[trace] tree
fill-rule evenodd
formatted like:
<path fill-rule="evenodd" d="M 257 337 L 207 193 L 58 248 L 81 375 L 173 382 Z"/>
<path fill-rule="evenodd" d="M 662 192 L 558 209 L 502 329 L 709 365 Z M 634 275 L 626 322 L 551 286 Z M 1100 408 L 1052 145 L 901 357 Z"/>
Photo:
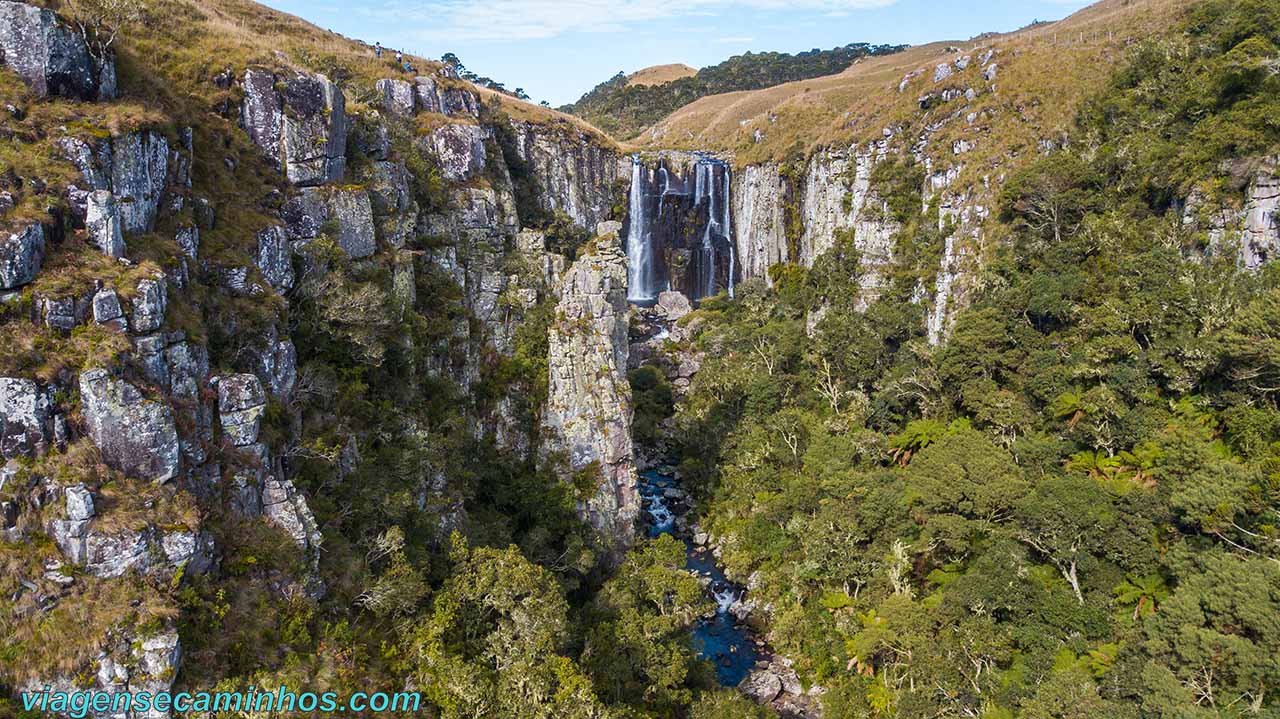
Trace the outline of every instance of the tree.
<path fill-rule="evenodd" d="M 1280 565 L 1264 558 L 1243 559 L 1216 552 L 1205 559 L 1202 570 L 1182 578 L 1175 592 L 1156 613 L 1147 616 L 1143 624 L 1150 658 L 1141 675 L 1146 686 L 1142 706 L 1155 717 L 1185 717 L 1187 706 L 1240 714 L 1259 714 L 1266 707 L 1274 708 L 1276 687 L 1280 685 L 1280 666 L 1274 649 L 1280 645 Z"/>
<path fill-rule="evenodd" d="M 684 545 L 667 534 L 654 540 L 646 541 L 632 550 L 623 564 L 601 590 L 592 609 L 592 628 L 588 634 L 582 660 L 600 695 L 613 701 L 658 710 L 664 715 L 688 704 L 693 698 L 685 683 L 695 660 L 688 642 L 688 629 L 697 618 L 713 610 L 697 580 L 684 570 L 685 550 Z"/>
<path fill-rule="evenodd" d="M 1069 583 L 1078 602 L 1084 604 L 1079 571 L 1081 563 L 1091 559 L 1091 550 L 1104 549 L 1104 539 L 1118 521 L 1118 516 L 1106 494 L 1094 479 L 1072 476 L 1043 479 L 1030 494 L 1018 504 L 1019 538 L 1049 560 Z"/>
<path fill-rule="evenodd" d="M 105 59 L 118 34 L 124 25 L 140 22 L 144 17 L 145 6 L 141 0 L 65 0 L 72 13 L 72 18 L 91 53 L 99 59 Z"/>
<path fill-rule="evenodd" d="M 561 654 L 568 637 L 568 606 L 553 575 L 525 559 L 515 546 L 506 549 L 470 548 L 460 535 L 454 534 L 450 554 L 455 568 L 433 599 L 432 608 L 411 638 L 414 674 L 430 700 L 438 706 L 447 719 L 490 717 L 502 719 L 562 719 L 566 717 L 592 719 L 607 716 L 590 689 L 590 684 L 571 659 Z"/>

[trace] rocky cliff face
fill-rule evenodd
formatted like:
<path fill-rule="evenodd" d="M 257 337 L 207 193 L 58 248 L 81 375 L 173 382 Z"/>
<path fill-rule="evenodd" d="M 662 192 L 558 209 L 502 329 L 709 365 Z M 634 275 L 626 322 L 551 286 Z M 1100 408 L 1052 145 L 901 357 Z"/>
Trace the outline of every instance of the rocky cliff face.
<path fill-rule="evenodd" d="M 2 0 L 0 4 L 0 65 L 7 65 L 23 79 L 38 96 L 50 95 L 85 100 L 112 99 L 116 91 L 114 57 L 98 58 L 92 56 L 77 32 L 49 10 L 10 0 Z"/>
<path fill-rule="evenodd" d="M 620 159 L 617 153 L 576 127 L 548 127 L 526 122 L 513 122 L 516 149 L 537 184 L 543 209 L 554 212 L 563 212 L 581 227 L 592 228 L 609 218 L 615 198 L 615 187 L 626 176 L 620 174 Z"/>
<path fill-rule="evenodd" d="M 37 641 L 64 617 L 91 615 L 74 645 L 49 650 L 53 660 L 0 665 L 0 682 L 14 688 L 87 686 L 134 691 L 169 688 L 183 669 L 171 592 L 189 575 L 222 573 L 226 550 L 217 539 L 246 526 L 265 526 L 283 538 L 275 552 L 301 560 L 262 582 L 283 597 L 316 599 L 324 593 L 323 532 L 299 466 L 310 461 L 339 483 L 359 472 L 368 430 L 318 400 L 335 392 L 315 335 L 295 342 L 298 319 L 318 313 L 368 365 L 403 361 L 416 381 L 406 392 L 453 385 L 467 398 L 513 345 L 526 314 L 565 291 L 552 341 L 552 395 L 548 423 L 580 472 L 595 467 L 581 510 L 614 547 L 628 544 L 638 506 L 631 455 L 626 357 L 625 264 L 616 248 L 579 261 L 564 283 L 565 263 L 540 231 L 523 230 L 514 183 L 489 110 L 466 85 L 447 75 L 385 80 L 359 91 L 381 101 L 347 116 L 347 89 L 319 74 L 290 67 L 281 55 L 279 65 L 224 72 L 210 82 L 241 103 L 217 107 L 239 125 L 189 127 L 161 122 L 118 132 L 60 132 L 48 146 L 70 178 L 23 176 L 0 192 L 0 327 L 6 339 L 35 335 L 44 355 L 5 357 L 0 372 L 0 537 L 19 549 L 22 570 L 3 580 L 7 599 Z M 0 72 L 15 72 L 44 102 L 103 100 L 115 95 L 113 67 L 96 60 L 54 12 L 0 0 Z M 537 188 L 536 204 L 590 228 L 611 214 L 618 159 L 609 145 L 583 132 L 515 121 L 515 152 Z M 466 408 L 467 431 L 488 435 L 519 456 L 532 456 L 537 436 L 513 408 L 530 398 L 508 396 Z M 423 469 L 414 497 L 421 512 L 438 518 L 441 534 L 465 526 L 464 487 L 446 462 Z M 192 166 L 223 168 L 239 195 L 215 197 Z M 397 424 L 394 439 L 429 451 L 430 435 L 415 418 Z M 455 284 L 459 307 L 421 307 L 419 291 Z M 301 428 L 308 420 L 329 423 L 335 448 L 303 445 Z M 42 201 L 57 210 L 36 219 L 14 212 Z M 197 148 L 216 148 L 217 157 L 197 157 Z M 261 155 L 235 157 L 240 144 Z M 429 130 L 414 121 L 430 113 Z M 423 173 L 439 171 L 443 187 Z"/>
<path fill-rule="evenodd" d="M 562 281 L 555 319 L 550 332 L 550 389 L 543 420 L 550 450 L 562 450 L 567 454 L 569 477 L 578 491 L 579 511 L 619 552 L 631 543 L 640 506 L 630 426 L 632 417 L 631 395 L 625 374 L 627 366 L 629 306 L 627 300 L 626 258 L 617 246 L 616 227 L 609 234 L 596 238 L 592 247 L 569 268 Z"/>

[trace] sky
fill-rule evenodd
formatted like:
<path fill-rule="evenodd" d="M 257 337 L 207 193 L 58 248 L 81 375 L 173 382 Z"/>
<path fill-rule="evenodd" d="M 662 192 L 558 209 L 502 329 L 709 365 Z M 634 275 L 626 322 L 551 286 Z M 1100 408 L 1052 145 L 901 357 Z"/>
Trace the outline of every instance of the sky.
<path fill-rule="evenodd" d="M 619 71 L 629 73 L 656 64 L 681 63 L 700 68 L 748 51 L 797 52 L 861 42 L 877 44 L 917 44 L 945 40 L 964 40 L 984 32 L 1013 30 L 1036 20 L 1057 20 L 1088 4 L 1085 0 L 739 0 L 361 0 L 259 0 L 343 35 L 433 59 L 453 51 L 470 70 L 503 83 L 509 89 L 522 88 L 536 101 L 545 100 L 556 106 L 572 102 Z"/>

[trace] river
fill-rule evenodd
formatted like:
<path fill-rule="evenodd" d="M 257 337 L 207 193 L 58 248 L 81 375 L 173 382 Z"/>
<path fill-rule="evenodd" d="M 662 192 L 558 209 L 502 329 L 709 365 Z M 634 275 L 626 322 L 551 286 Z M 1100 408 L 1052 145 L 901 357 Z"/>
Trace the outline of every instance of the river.
<path fill-rule="evenodd" d="M 757 662 L 766 658 L 761 652 L 756 639 L 749 629 L 735 618 L 730 609 L 743 597 L 744 589 L 728 580 L 711 551 L 695 545 L 689 537 L 675 531 L 677 515 L 687 511 L 676 477 L 654 470 L 641 472 L 640 491 L 648 519 L 647 532 L 650 537 L 670 534 L 684 543 L 686 548 L 686 569 L 704 581 L 709 596 L 715 600 L 717 607 L 715 616 L 699 619 L 693 630 L 693 645 L 699 656 L 715 665 L 719 682 L 724 686 L 735 687 L 749 674 Z"/>

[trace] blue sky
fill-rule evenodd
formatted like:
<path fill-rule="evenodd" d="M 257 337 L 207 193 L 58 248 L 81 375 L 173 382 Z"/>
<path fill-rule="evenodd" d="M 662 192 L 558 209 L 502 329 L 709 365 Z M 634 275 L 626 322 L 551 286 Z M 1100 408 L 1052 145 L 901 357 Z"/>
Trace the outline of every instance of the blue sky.
<path fill-rule="evenodd" d="M 265 0 L 266 4 L 348 36 L 433 58 L 454 51 L 471 70 L 504 83 L 509 88 L 523 87 L 535 100 L 546 100 L 555 105 L 567 103 L 620 70 L 628 73 L 651 65 L 680 62 L 699 68 L 749 50 L 795 52 L 856 42 L 920 44 L 940 40 L 963 40 L 986 31 L 1008 31 L 1036 20 L 1057 20 L 1088 4 L 1085 0 L 738 0 L 486 0 Z"/>

